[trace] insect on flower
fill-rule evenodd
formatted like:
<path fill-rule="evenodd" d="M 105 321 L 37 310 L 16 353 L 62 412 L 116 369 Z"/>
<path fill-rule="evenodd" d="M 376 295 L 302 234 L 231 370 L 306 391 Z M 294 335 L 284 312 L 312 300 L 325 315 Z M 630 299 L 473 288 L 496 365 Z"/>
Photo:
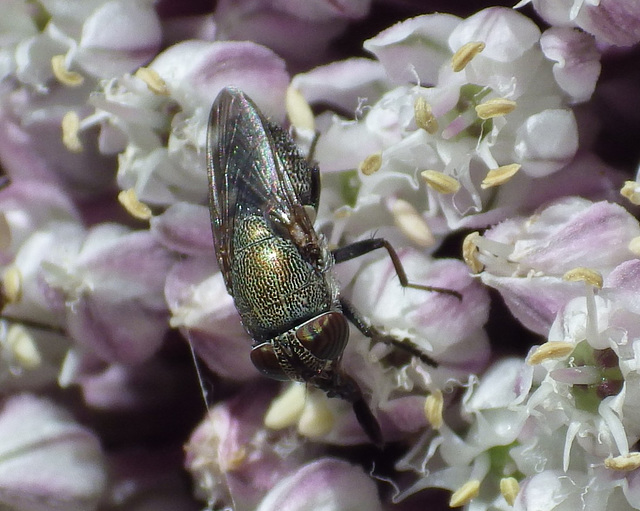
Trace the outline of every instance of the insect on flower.
<path fill-rule="evenodd" d="M 317 211 L 320 189 L 318 168 L 301 156 L 289 134 L 279 126 L 267 120 L 249 97 L 236 88 L 225 88 L 219 94 L 211 110 L 207 138 L 207 167 L 210 185 L 210 210 L 215 250 L 228 292 L 233 297 L 244 326 L 254 341 L 250 359 L 261 373 L 273 379 L 303 381 L 325 391 L 329 397 L 337 396 L 351 403 L 358 420 L 370 439 L 379 446 L 382 442 L 381 430 L 356 381 L 340 369 L 340 360 L 349 336 L 348 319 L 369 338 L 400 346 L 430 365 L 438 365 L 414 346 L 381 332 L 364 320 L 351 304 L 342 297 L 331 271 L 333 264 L 354 258 L 379 248 L 385 248 L 389 253 L 402 285 L 461 296 L 454 291 L 409 283 L 396 253 L 386 240 L 379 238 L 368 239 L 331 251 L 323 238 L 314 231 L 311 218 Z"/>

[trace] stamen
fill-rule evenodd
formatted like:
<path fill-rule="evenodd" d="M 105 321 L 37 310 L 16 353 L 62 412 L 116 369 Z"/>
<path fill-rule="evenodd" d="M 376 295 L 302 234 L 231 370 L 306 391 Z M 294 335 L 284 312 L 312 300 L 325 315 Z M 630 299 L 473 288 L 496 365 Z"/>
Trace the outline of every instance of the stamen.
<path fill-rule="evenodd" d="M 485 46 L 485 43 L 477 41 L 479 42 L 469 42 L 456 51 L 452 58 L 451 65 L 454 72 L 462 71 L 475 56 L 484 50 Z"/>
<path fill-rule="evenodd" d="M 19 324 L 14 324 L 9 327 L 6 340 L 8 346 L 14 359 L 22 369 L 33 369 L 37 367 L 41 364 L 42 360 L 36 344 L 32 336 L 24 326 Z"/>
<path fill-rule="evenodd" d="M 636 205 L 640 205 L 640 184 L 635 181 L 626 181 L 623 186 L 620 192 L 622 196 L 628 199 L 632 204 Z"/>
<path fill-rule="evenodd" d="M 512 178 L 520 169 L 522 165 L 514 164 L 505 165 L 489 171 L 481 184 L 481 188 L 485 189 L 503 184 Z"/>
<path fill-rule="evenodd" d="M 416 125 L 431 134 L 435 134 L 438 129 L 438 122 L 433 113 L 430 104 L 422 97 L 420 96 L 416 98 L 414 105 L 414 114 Z"/>
<path fill-rule="evenodd" d="M 334 427 L 335 421 L 334 417 L 327 403 L 328 397 L 315 393 L 311 393 L 308 397 L 298 423 L 298 432 L 304 436 L 313 439 L 320 438 L 328 434 Z"/>
<path fill-rule="evenodd" d="M 468 503 L 473 499 L 478 496 L 480 487 L 480 480 L 470 480 L 464 484 L 457 490 L 453 493 L 450 499 L 449 506 L 453 508 L 456 507 L 461 507 Z"/>
<path fill-rule="evenodd" d="M 54 75 L 61 83 L 70 87 L 76 87 L 82 85 L 84 81 L 84 77 L 80 74 L 76 72 L 69 71 L 66 66 L 65 61 L 65 55 L 56 55 L 52 57 L 51 62 L 52 68 Z"/>
<path fill-rule="evenodd" d="M 640 256 L 640 236 L 633 238 L 629 243 L 628 248 L 634 255 L 639 256 Z"/>
<path fill-rule="evenodd" d="M 631 471 L 640 468 L 640 452 L 630 452 L 629 454 L 623 455 L 608 458 L 604 460 L 605 467 L 613 470 L 624 471 Z"/>
<path fill-rule="evenodd" d="M 137 78 L 141 79 L 154 94 L 164 96 L 169 96 L 170 92 L 166 83 L 154 69 L 146 67 L 142 67 L 137 69 L 134 75 Z"/>
<path fill-rule="evenodd" d="M 78 136 L 80 124 L 79 116 L 73 111 L 69 111 L 63 116 L 61 124 L 62 130 L 62 140 L 64 145 L 70 152 L 77 153 L 82 152 L 83 148 Z"/>
<path fill-rule="evenodd" d="M 565 367 L 553 370 L 549 373 L 550 377 L 556 381 L 573 385 L 595 385 L 602 381 L 602 374 L 595 366 L 581 366 L 579 367 Z"/>
<path fill-rule="evenodd" d="M 513 506 L 516 498 L 520 490 L 519 483 L 515 478 L 511 477 L 501 478 L 500 485 L 500 491 L 508 505 Z"/>
<path fill-rule="evenodd" d="M 473 273 L 480 273 L 484 268 L 484 266 L 477 257 L 479 252 L 476 242 L 480 237 L 480 235 L 477 231 L 471 233 L 465 237 L 462 247 L 462 253 L 463 259 Z"/>
<path fill-rule="evenodd" d="M 424 408 L 426 418 L 433 429 L 437 430 L 443 425 L 443 418 L 442 414 L 444 401 L 442 392 L 438 389 L 426 397 Z"/>
<path fill-rule="evenodd" d="M 427 248 L 431 246 L 435 243 L 435 239 L 426 221 L 410 203 L 402 199 L 394 199 L 391 205 L 391 213 L 394 219 L 395 225 L 412 241 L 419 246 Z"/>
<path fill-rule="evenodd" d="M 221 466 L 223 472 L 227 472 L 236 471 L 240 469 L 247 458 L 247 450 L 244 446 L 240 446 L 226 457 L 224 459 L 223 463 L 221 459 L 222 468 Z"/>
<path fill-rule="evenodd" d="M 359 170 L 366 176 L 371 175 L 376 172 L 381 168 L 382 160 L 382 153 L 378 152 L 368 156 L 361 162 L 359 166 Z"/>
<path fill-rule="evenodd" d="M 3 296 L 7 303 L 14 304 L 20 302 L 22 295 L 22 276 L 20 270 L 15 265 L 11 265 L 3 272 L 2 286 Z"/>
<path fill-rule="evenodd" d="M 0 212 L 0 250 L 6 250 L 10 248 L 12 240 L 12 236 L 11 229 L 6 214 Z"/>
<path fill-rule="evenodd" d="M 306 388 L 304 384 L 298 383 L 292 383 L 286 390 L 286 391 L 272 401 L 264 417 L 264 424 L 268 429 L 278 430 L 286 428 L 296 424 L 299 420 L 305 407 L 306 395 Z"/>
<path fill-rule="evenodd" d="M 453 138 L 472 126 L 477 122 L 477 118 L 470 110 L 466 110 L 454 119 L 442 130 L 441 135 L 443 139 L 448 140 Z"/>
<path fill-rule="evenodd" d="M 505 98 L 494 98 L 480 104 L 475 107 L 476 112 L 479 118 L 484 120 L 505 115 L 513 111 L 516 107 L 516 102 Z"/>
<path fill-rule="evenodd" d="M 603 277 L 599 272 L 583 267 L 578 267 L 566 272 L 563 276 L 564 281 L 577 282 L 582 281 L 598 289 L 601 289 L 603 285 Z"/>
<path fill-rule="evenodd" d="M 425 179 L 428 186 L 429 186 L 437 192 L 443 194 L 451 194 L 457 192 L 460 188 L 460 182 L 453 177 L 435 170 L 423 170 L 420 175 Z"/>
<path fill-rule="evenodd" d="M 485 237 L 479 236 L 475 242 L 479 249 L 492 255 L 496 257 L 508 260 L 513 252 L 513 246 L 505 243 L 499 242 Z"/>
<path fill-rule="evenodd" d="M 555 360 L 565 358 L 573 352 L 575 347 L 573 343 L 562 341 L 550 341 L 538 347 L 527 357 L 527 365 L 537 365 L 547 360 Z"/>
<path fill-rule="evenodd" d="M 130 188 L 122 191 L 118 194 L 118 200 L 128 212 L 130 214 L 135 218 L 142 220 L 149 220 L 152 216 L 152 212 L 149 206 L 139 201 L 134 189 Z"/>
<path fill-rule="evenodd" d="M 300 91 L 291 86 L 289 86 L 286 92 L 285 101 L 286 109 L 291 125 L 300 130 L 304 130 L 315 131 L 315 119 L 310 106 Z"/>
<path fill-rule="evenodd" d="M 348 218 L 353 215 L 353 211 L 351 208 L 345 207 L 344 206 L 339 208 L 334 211 L 334 218 L 338 220 L 339 219 L 343 219 Z"/>

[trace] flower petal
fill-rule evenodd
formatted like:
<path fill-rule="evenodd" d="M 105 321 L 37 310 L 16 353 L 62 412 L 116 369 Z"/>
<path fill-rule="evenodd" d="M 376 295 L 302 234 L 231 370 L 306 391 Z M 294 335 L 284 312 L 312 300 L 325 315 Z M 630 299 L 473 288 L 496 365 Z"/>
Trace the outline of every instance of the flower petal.
<path fill-rule="evenodd" d="M 518 129 L 515 144 L 515 152 L 522 165 L 522 171 L 533 177 L 544 177 L 558 170 L 572 159 L 578 148 L 578 135 L 577 124 L 573 112 L 569 110 L 553 109 L 555 110 L 545 110 L 529 117 L 523 125 Z"/>
<path fill-rule="evenodd" d="M 110 78 L 126 72 L 130 72 L 150 61 L 160 48 L 161 38 L 161 25 L 153 6 L 149 3 L 124 0 L 112 0 L 106 2 L 89 16 L 83 25 L 80 44 L 76 57 L 85 69 L 99 78 Z"/>
<path fill-rule="evenodd" d="M 364 48 L 375 55 L 385 68 L 390 79 L 397 83 L 415 82 L 417 76 L 424 85 L 436 83 L 440 67 L 451 57 L 452 52 L 448 46 L 448 39 L 453 30 L 462 21 L 458 17 L 447 14 L 432 14 L 409 19 L 399 23 L 385 30 L 373 38 L 364 42 Z"/>
<path fill-rule="evenodd" d="M 593 93 L 600 73 L 600 54 L 597 50 L 594 39 L 588 35 L 568 28 L 550 28 L 542 34 L 540 41 L 541 48 L 546 57 L 556 62 L 553 67 L 553 74 L 558 84 L 576 103 L 588 100 Z"/>
<path fill-rule="evenodd" d="M 282 480 L 274 487 L 260 504 L 256 511 L 339 511 L 351 509 L 365 509 L 373 511 L 382 510 L 382 506 L 378 497 L 376 487 L 372 480 L 368 478 L 361 468 L 337 459 L 324 458 L 313 462 L 301 468 L 297 472 Z"/>
<path fill-rule="evenodd" d="M 74 422 L 66 412 L 49 401 L 29 395 L 18 395 L 7 401 L 0 412 L 0 437 L 2 441 L 0 448 L 0 502 L 5 507 L 19 511 L 44 511 L 57 508 L 72 511 L 94 510 L 106 486 L 106 474 L 98 439 L 88 430 Z"/>

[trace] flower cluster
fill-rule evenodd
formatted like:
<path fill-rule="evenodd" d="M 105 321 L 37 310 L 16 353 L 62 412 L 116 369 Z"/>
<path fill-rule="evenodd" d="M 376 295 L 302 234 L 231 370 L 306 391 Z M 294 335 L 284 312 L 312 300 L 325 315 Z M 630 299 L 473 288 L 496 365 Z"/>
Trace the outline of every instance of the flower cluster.
<path fill-rule="evenodd" d="M 526 358 L 507 358 L 496 363 L 479 380 L 472 379 L 462 402 L 461 416 L 470 426 L 461 434 L 445 423 L 421 449 L 415 449 L 399 466 L 424 474 L 407 493 L 411 493 L 430 486 L 443 486 L 456 492 L 452 499 L 473 500 L 476 509 L 568 509 L 582 506 L 586 509 L 636 509 L 637 501 L 633 472 L 640 466 L 634 446 L 640 440 L 635 403 L 637 372 L 637 308 L 632 300 L 638 285 L 638 262 L 635 249 L 640 233 L 639 222 L 620 206 L 604 202 L 595 203 L 573 197 L 551 204 L 531 218 L 510 219 L 480 235 L 469 235 L 469 264 L 481 266 L 480 279 L 498 290 L 513 313 L 525 326 L 546 336 L 548 342 L 532 348 Z"/>
<path fill-rule="evenodd" d="M 640 510 L 639 318 L 640 230 L 634 207 L 640 203 L 640 177 L 627 179 L 623 162 L 640 158 L 628 147 L 622 158 L 605 160 L 610 103 L 633 125 L 634 114 L 626 103 L 639 94 L 636 80 L 614 73 L 617 63 L 636 67 L 640 14 L 635 0 L 521 2 L 513 9 L 478 2 L 478 12 L 437 13 L 437 4 L 405 14 L 406 3 L 222 0 L 208 13 L 191 4 L 140 0 L 5 0 L 0 45 L 0 407 L 0 508 L 94 510 L 316 510 L 437 508 L 446 489 L 449 506 L 474 510 Z M 339 263 L 332 269 L 341 297 L 359 313 L 338 364 L 362 391 L 387 446 L 374 449 L 350 403 L 299 382 L 280 383 L 260 377 L 249 357 L 251 345 L 214 254 L 207 174 L 207 126 L 212 102 L 226 85 L 242 89 L 270 122 L 286 126 L 301 152 L 321 169 L 322 195 L 314 226 L 331 249 L 383 237 L 398 253 L 379 251 Z M 396 13 L 380 33 L 380 13 Z M 370 38 L 350 48 L 360 32 Z"/>

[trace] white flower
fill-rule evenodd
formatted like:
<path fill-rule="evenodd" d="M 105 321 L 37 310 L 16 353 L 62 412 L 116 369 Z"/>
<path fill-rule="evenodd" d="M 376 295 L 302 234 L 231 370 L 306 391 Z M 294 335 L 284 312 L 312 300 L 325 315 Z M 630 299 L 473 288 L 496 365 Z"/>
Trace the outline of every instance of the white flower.
<path fill-rule="evenodd" d="M 594 203 L 580 198 L 566 198 L 549 205 L 530 218 L 512 218 L 486 231 L 484 235 L 473 242 L 479 248 L 478 261 L 486 267 L 480 276 L 484 283 L 499 290 L 514 315 L 528 328 L 545 335 L 559 310 L 572 298 L 582 293 L 582 287 L 563 278 L 565 273 L 578 267 L 592 268 L 605 276 L 619 264 L 633 256 L 629 246 L 632 240 L 640 234 L 640 227 L 636 219 L 621 207 L 613 203 L 599 202 Z"/>
<path fill-rule="evenodd" d="M 640 31 L 638 23 L 640 19 L 640 5 L 634 0 L 566 0 L 562 1 L 552 0 L 521 0 L 515 7 L 521 7 L 531 2 L 537 13 L 550 24 L 565 27 L 577 27 L 589 34 L 593 34 L 599 42 L 619 46 L 631 46 L 640 40 Z"/>
<path fill-rule="evenodd" d="M 526 197 L 535 180 L 558 172 L 572 160 L 577 149 L 577 124 L 570 105 L 589 98 L 599 73 L 599 56 L 591 39 L 560 31 L 543 36 L 532 21 L 510 9 L 488 8 L 464 20 L 448 15 L 426 15 L 399 23 L 365 43 L 365 48 L 372 51 L 385 69 L 389 79 L 402 84 L 380 96 L 372 85 L 384 83 L 378 78 L 379 68 L 373 66 L 341 80 L 348 89 L 340 91 L 338 106 L 353 105 L 353 97 L 365 98 L 369 106 L 358 105 L 355 113 L 363 119 L 349 122 L 336 117 L 322 117 L 317 121 L 326 133 L 319 140 L 316 154 L 322 169 L 346 171 L 355 167 L 374 154 L 380 162 L 370 171 L 351 176 L 349 195 L 354 197 L 340 213 L 349 215 L 343 223 L 344 231 L 354 235 L 352 224 L 365 225 L 373 206 L 389 208 L 384 198 L 407 200 L 421 214 L 435 233 L 442 229 L 440 215 L 444 216 L 449 228 L 486 225 L 528 206 Z M 328 90 L 322 93 L 318 84 L 335 72 L 335 63 L 297 77 L 293 81 L 312 100 L 329 98 Z M 439 190 L 432 175 L 422 176 L 423 171 L 434 172 L 450 182 L 452 187 L 448 191 Z M 392 217 L 381 212 L 378 224 L 388 224 Z"/>
<path fill-rule="evenodd" d="M 240 87 L 257 103 L 268 118 L 282 121 L 284 109 L 284 93 L 289 80 L 283 60 L 266 48 L 250 42 L 221 42 L 187 41 L 172 46 L 159 55 L 145 70 L 133 76 L 125 75 L 104 83 L 104 92 L 91 98 L 97 112 L 83 122 L 88 125 L 99 123 L 102 127 L 101 143 L 111 151 L 119 151 L 118 183 L 123 190 L 134 189 L 137 198 L 145 204 L 166 206 L 181 200 L 198 203 L 204 200 L 207 189 L 204 152 L 206 127 L 211 104 L 222 87 L 232 84 Z"/>
<path fill-rule="evenodd" d="M 50 401 L 26 394 L 12 397 L 4 402 L 0 414 L 0 502 L 3 507 L 17 511 L 63 508 L 70 511 L 94 511 L 105 489 L 107 478 L 103 456 L 97 437 L 90 431 L 73 421 L 69 414 Z"/>
<path fill-rule="evenodd" d="M 121 0 L 92 0 L 84 2 L 61 2 L 54 0 L 43 0 L 43 5 L 49 18 L 42 32 L 37 34 L 26 32 L 31 36 L 20 40 L 15 49 L 15 74 L 19 80 L 45 92 L 54 76 L 70 85 L 81 85 L 84 78 L 105 78 L 133 70 L 151 59 L 159 49 L 161 34 L 160 24 L 151 2 L 144 0 L 127 1 Z M 39 14 L 36 9 L 30 9 L 30 13 L 35 19 Z M 62 57 L 52 64 L 57 56 Z"/>
<path fill-rule="evenodd" d="M 533 379 L 533 370 L 518 359 L 506 359 L 493 365 L 479 381 L 472 377 L 463 401 L 463 412 L 468 424 L 467 432 L 459 434 L 445 423 L 435 435 L 428 435 L 419 443 L 398 463 L 397 469 L 413 471 L 419 475 L 418 480 L 410 487 L 397 496 L 397 501 L 428 487 L 446 488 L 455 492 L 469 486 L 478 486 L 478 492 L 470 496 L 474 510 L 503 509 L 506 503 L 500 493 L 500 481 L 508 477 L 519 476 L 519 468 L 509 454 L 516 445 L 530 416 L 525 404 Z"/>

